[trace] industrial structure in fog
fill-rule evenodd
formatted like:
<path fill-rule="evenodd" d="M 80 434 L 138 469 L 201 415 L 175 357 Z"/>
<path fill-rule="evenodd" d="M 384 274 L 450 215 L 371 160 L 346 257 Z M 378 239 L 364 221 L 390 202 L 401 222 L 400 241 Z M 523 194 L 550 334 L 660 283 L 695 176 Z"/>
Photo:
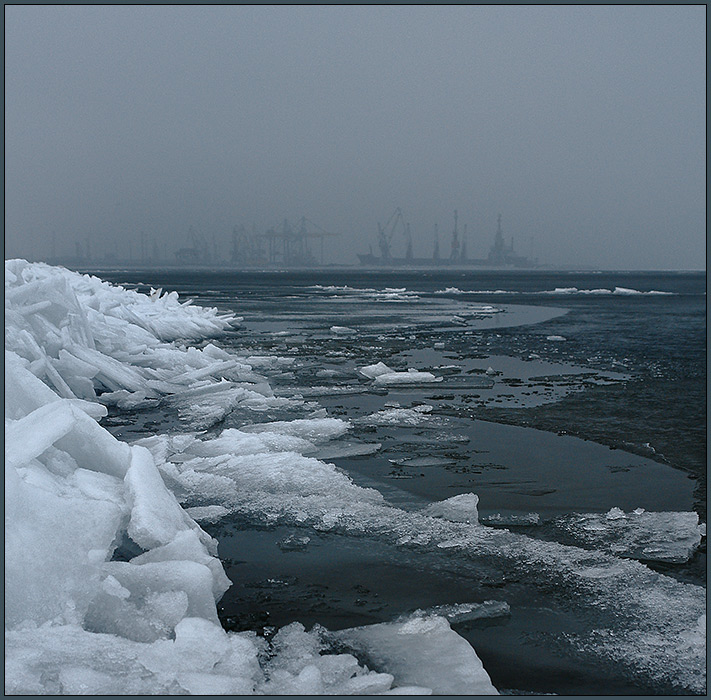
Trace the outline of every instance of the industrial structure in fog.
<path fill-rule="evenodd" d="M 324 239 L 339 235 L 326 231 L 306 218 L 302 216 L 297 229 L 286 219 L 279 225 L 260 234 L 253 228 L 252 234 L 248 235 L 243 225 L 233 229 L 230 264 L 241 267 L 264 266 L 310 267 L 324 264 Z M 319 241 L 318 260 L 311 248 L 310 241 Z"/>
<path fill-rule="evenodd" d="M 538 263 L 514 252 L 513 237 L 508 245 L 504 241 L 501 223 L 501 215 L 498 214 L 496 236 L 486 259 L 469 258 L 467 251 L 467 225 L 462 228 L 461 240 L 458 225 L 458 211 L 454 210 L 454 227 L 451 235 L 449 255 L 441 256 L 438 229 L 436 223 L 434 229 L 434 245 L 431 257 L 414 257 L 410 227 L 405 221 L 401 209 L 397 208 L 384 227 L 378 222 L 378 244 L 380 256 L 373 255 L 372 246 L 367 254 L 358 254 L 361 265 L 368 267 L 399 267 L 403 266 L 418 267 L 517 267 L 521 268 L 537 267 Z M 391 254 L 392 241 L 397 232 L 404 238 L 405 250 L 405 257 L 396 257 Z"/>
<path fill-rule="evenodd" d="M 213 267 L 237 269 L 280 268 L 311 268 L 325 265 L 324 242 L 340 234 L 327 231 L 303 216 L 295 224 L 284 218 L 280 224 L 260 232 L 254 224 L 249 231 L 244 224 L 234 226 L 231 234 L 220 239 L 214 234 L 209 238 L 191 225 L 172 250 L 161 247 L 145 233 L 115 237 L 111 241 L 111 250 L 98 253 L 99 242 L 88 236 L 81 240 L 75 240 L 73 254 L 57 255 L 53 235 L 52 256 L 47 262 L 79 268 L 99 267 L 103 265 L 138 267 L 174 266 L 185 267 Z M 447 248 L 441 247 L 438 228 L 435 223 L 432 253 L 429 257 L 414 257 L 411 226 L 398 206 L 384 225 L 377 224 L 377 243 L 379 255 L 374 254 L 371 245 L 369 253 L 357 255 L 362 266 L 379 268 L 400 267 L 474 267 L 523 268 L 538 267 L 538 262 L 514 252 L 513 238 L 507 243 L 504 239 L 500 214 L 498 218 L 495 236 L 487 257 L 479 259 L 468 257 L 468 234 L 466 224 L 460 230 L 458 211 L 454 210 L 454 223 Z M 403 256 L 392 255 L 394 245 L 405 251 Z"/>

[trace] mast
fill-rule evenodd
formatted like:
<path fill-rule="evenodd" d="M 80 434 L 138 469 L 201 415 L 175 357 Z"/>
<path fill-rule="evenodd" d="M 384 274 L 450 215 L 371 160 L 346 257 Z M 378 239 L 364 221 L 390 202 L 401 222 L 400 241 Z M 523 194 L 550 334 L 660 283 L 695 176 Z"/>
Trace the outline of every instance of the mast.
<path fill-rule="evenodd" d="M 452 236 L 451 249 L 450 260 L 457 260 L 459 257 L 459 253 L 460 245 L 458 237 L 458 230 L 457 226 L 458 218 L 458 213 L 456 209 L 454 211 L 454 228 Z"/>

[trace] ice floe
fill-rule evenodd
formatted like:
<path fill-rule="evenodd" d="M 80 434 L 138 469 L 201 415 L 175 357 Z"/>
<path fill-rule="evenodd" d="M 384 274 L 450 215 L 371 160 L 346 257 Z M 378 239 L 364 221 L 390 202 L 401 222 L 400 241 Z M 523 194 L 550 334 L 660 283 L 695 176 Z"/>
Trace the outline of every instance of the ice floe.
<path fill-rule="evenodd" d="M 577 544 L 607 551 L 620 556 L 650 561 L 673 562 L 686 562 L 692 557 L 706 533 L 706 525 L 700 522 L 696 512 L 650 512 L 640 509 L 627 513 L 618 508 L 613 508 L 605 514 L 590 513 L 573 515 L 559 518 L 554 521 L 554 527 Z"/>
<path fill-rule="evenodd" d="M 406 384 L 427 384 L 435 382 L 440 382 L 443 378 L 435 375 L 429 372 L 421 371 L 411 368 L 405 371 L 397 371 L 393 370 L 382 362 L 371 365 L 358 369 L 361 375 L 373 379 L 375 386 L 394 386 Z"/>

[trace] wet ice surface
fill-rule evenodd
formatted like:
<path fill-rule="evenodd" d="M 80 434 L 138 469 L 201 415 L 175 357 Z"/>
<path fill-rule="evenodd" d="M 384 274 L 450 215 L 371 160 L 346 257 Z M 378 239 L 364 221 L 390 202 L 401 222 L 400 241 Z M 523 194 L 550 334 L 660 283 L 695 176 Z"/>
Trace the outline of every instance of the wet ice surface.
<path fill-rule="evenodd" d="M 184 387 L 159 403 L 161 407 L 116 405 L 109 416 L 112 432 L 148 448 L 163 478 L 193 516 L 219 540 L 219 556 L 233 585 L 218 604 L 219 617 L 228 630 L 259 630 L 267 637 L 292 622 L 324 625 L 333 632 L 362 625 L 408 625 L 410 613 L 443 615 L 477 652 L 496 687 L 509 692 L 702 692 L 705 686 L 703 616 L 705 590 L 656 573 L 635 561 L 628 541 L 639 542 L 637 535 L 584 540 L 573 525 L 556 537 L 555 526 L 588 518 L 594 527 L 612 509 L 658 511 L 678 510 L 666 528 L 645 528 L 646 542 L 689 538 L 685 516 L 691 501 L 691 483 L 682 475 L 652 461 L 572 438 L 472 420 L 474 402 L 520 405 L 553 400 L 588 383 L 622 381 L 619 374 L 544 360 L 533 352 L 514 358 L 489 355 L 479 333 L 555 318 L 558 310 L 428 300 L 401 288 L 370 288 L 361 292 L 323 288 L 316 295 L 300 292 L 285 299 L 224 299 L 244 316 L 244 329 L 220 340 L 220 347 L 238 351 L 274 390 L 261 386 L 260 399 L 233 392 L 244 387 L 195 387 L 197 396 L 228 394 L 217 401 L 223 413 L 210 413 L 211 401 L 192 403 Z M 428 634 L 452 641 L 439 623 L 409 625 L 419 635 L 418 649 L 402 660 L 394 653 L 379 659 L 401 627 L 371 627 L 371 634 L 347 633 L 351 646 L 361 644 L 356 655 L 387 676 L 387 663 L 413 685 L 402 663 L 427 649 Z M 380 363 L 399 374 L 427 373 L 439 380 L 379 383 L 359 370 Z M 287 628 L 275 648 L 309 648 L 312 661 L 324 640 L 302 636 L 300 628 Z M 364 677 L 373 689 L 388 689 L 388 679 Z M 181 678 L 187 690 L 201 679 Z M 81 680 L 65 675 L 66 688 Z M 176 435 L 145 438 L 155 431 Z"/>

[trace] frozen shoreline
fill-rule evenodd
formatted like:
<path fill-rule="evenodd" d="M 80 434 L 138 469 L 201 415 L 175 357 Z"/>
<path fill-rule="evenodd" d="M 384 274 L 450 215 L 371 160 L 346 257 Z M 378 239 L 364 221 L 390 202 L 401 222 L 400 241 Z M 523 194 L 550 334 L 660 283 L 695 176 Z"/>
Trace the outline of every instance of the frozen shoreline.
<path fill-rule="evenodd" d="M 171 488 L 194 505 L 209 506 L 267 521 L 394 539 L 400 546 L 467 552 L 470 546 L 545 570 L 583 606 L 591 604 L 584 584 L 592 568 L 571 566 L 562 577 L 554 572 L 571 549 L 552 544 L 546 549 L 524 537 L 405 512 L 388 505 L 377 491 L 356 486 L 347 476 L 307 455 L 311 449 L 347 431 L 347 422 L 322 416 L 252 432 L 226 431 L 213 440 L 194 434 L 151 438 L 131 448 L 113 438 L 94 421 L 104 413 L 97 400 L 129 408 L 171 400 L 197 431 L 235 409 L 255 416 L 266 405 L 307 406 L 303 400 L 278 397 L 245 357 L 236 357 L 210 344 L 200 350 L 163 341 L 220 334 L 234 320 L 198 307 L 181 306 L 171 295 L 137 299 L 126 318 L 126 292 L 72 273 L 11 260 L 6 266 L 6 349 L 18 356 L 6 358 L 6 431 L 11 455 L 8 504 L 50 499 L 33 520 L 17 508 L 7 522 L 11 630 L 7 634 L 9 688 L 34 692 L 70 692 L 84 684 L 95 689 L 138 688 L 137 669 L 151 672 L 140 692 L 177 692 L 208 683 L 213 692 L 345 692 L 354 677 L 373 692 L 422 683 L 411 679 L 412 667 L 422 665 L 414 651 L 398 661 L 385 655 L 382 668 L 398 668 L 398 674 L 374 673 L 343 659 L 337 673 L 327 664 L 328 635 L 288 628 L 274 646 L 277 654 L 270 670 L 258 664 L 261 640 L 247 634 L 228 635 L 216 624 L 215 603 L 227 584 L 212 540 L 184 513 Z M 638 586 L 650 587 L 663 603 L 624 617 L 627 628 L 648 634 L 652 625 L 674 652 L 666 664 L 649 666 L 648 647 L 635 647 L 634 637 L 621 635 L 611 648 L 591 638 L 584 642 L 594 654 L 611 654 L 626 644 L 626 663 L 651 679 L 697 692 L 705 680 L 700 667 L 705 646 L 697 624 L 705 609 L 702 589 L 670 581 L 634 563 L 598 555 L 594 567 L 617 582 L 613 595 L 625 599 L 634 589 L 618 577 L 633 574 Z M 459 678 L 467 692 L 494 690 L 472 649 L 459 646 L 458 666 L 430 673 L 431 689 L 444 688 L 451 678 Z M 359 636 L 383 645 L 383 635 L 397 639 L 404 625 L 420 648 L 460 639 L 445 621 L 426 623 L 399 622 Z M 53 590 L 31 585 L 38 556 L 23 553 L 28 539 L 48 542 L 42 563 L 60 584 Z M 96 641 L 108 649 L 113 644 L 123 663 L 108 671 L 86 660 L 88 646 Z M 128 561 L 108 561 L 125 535 L 144 551 Z M 213 655 L 187 672 L 180 667 L 193 645 L 204 645 Z M 55 601 L 38 620 L 32 597 L 50 593 Z M 88 517 L 98 524 L 96 531 L 82 526 Z M 38 643 L 46 650 L 43 657 L 29 650 Z M 63 634 L 68 650 L 56 652 Z M 40 431 L 35 411 L 44 411 Z"/>

